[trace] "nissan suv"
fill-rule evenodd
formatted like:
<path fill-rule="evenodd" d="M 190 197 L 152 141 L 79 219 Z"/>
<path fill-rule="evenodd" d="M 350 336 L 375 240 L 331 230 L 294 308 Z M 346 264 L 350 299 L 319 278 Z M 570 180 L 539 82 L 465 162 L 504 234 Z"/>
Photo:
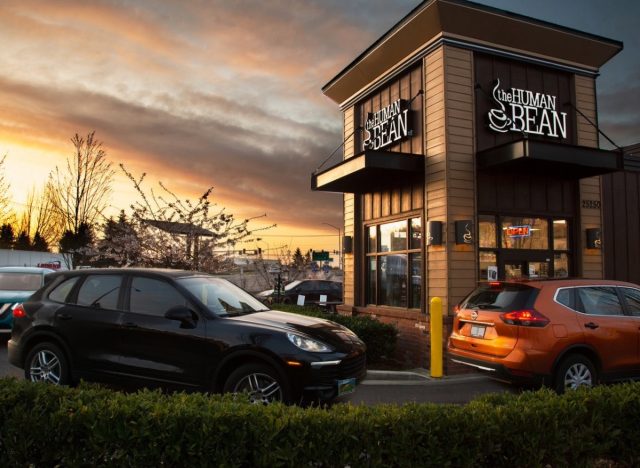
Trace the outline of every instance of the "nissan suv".
<path fill-rule="evenodd" d="M 543 280 L 523 282 L 493 282 L 481 285 L 464 299 L 457 308 L 447 350 L 453 361 L 482 371 L 497 379 L 513 383 L 542 384 L 551 386 L 559 392 L 580 386 L 591 386 L 602 381 L 614 381 L 640 377 L 640 286 L 626 282 L 599 280 Z"/>

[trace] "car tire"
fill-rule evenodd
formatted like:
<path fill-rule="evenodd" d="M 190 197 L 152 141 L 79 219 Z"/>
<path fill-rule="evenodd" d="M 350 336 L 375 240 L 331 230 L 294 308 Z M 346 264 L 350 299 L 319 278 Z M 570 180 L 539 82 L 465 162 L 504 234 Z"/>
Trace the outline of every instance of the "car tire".
<path fill-rule="evenodd" d="M 232 393 L 237 394 L 246 393 L 251 403 L 265 405 L 276 402 L 289 403 L 289 393 L 286 384 L 277 372 L 269 366 L 257 363 L 243 365 L 231 373 L 224 384 L 223 391 L 226 393 Z"/>
<path fill-rule="evenodd" d="M 562 361 L 558 367 L 555 376 L 555 388 L 556 392 L 562 394 L 566 389 L 574 390 L 581 386 L 591 387 L 597 383 L 597 374 L 594 365 L 590 359 L 582 355 L 576 354 L 569 356 Z"/>
<path fill-rule="evenodd" d="M 28 354 L 25 363 L 25 379 L 34 382 L 46 382 L 55 385 L 68 385 L 70 381 L 69 363 L 63 351 L 54 343 L 47 342 L 36 345 Z"/>

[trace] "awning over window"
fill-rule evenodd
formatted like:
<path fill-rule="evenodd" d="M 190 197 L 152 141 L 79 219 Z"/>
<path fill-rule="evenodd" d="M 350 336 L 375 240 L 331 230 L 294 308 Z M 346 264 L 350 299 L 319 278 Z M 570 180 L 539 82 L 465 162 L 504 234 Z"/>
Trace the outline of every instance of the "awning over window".
<path fill-rule="evenodd" d="M 622 155 L 616 152 L 586 147 L 561 144 L 548 142 L 523 139 L 479 152 L 477 156 L 478 169 L 502 170 L 516 172 L 554 175 L 570 178 L 584 178 L 622 170 Z"/>
<path fill-rule="evenodd" d="M 311 190 L 334 192 L 351 193 L 364 193 L 373 191 L 403 177 L 412 176 L 416 174 L 424 175 L 425 160 L 423 155 L 403 153 L 375 151 L 364 151 L 326 170 L 312 174 L 311 179 Z"/>

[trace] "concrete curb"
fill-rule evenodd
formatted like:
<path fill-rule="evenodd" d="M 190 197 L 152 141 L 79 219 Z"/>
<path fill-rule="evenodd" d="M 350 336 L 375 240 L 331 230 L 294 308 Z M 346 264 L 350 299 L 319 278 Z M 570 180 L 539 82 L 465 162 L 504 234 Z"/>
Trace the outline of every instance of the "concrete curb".
<path fill-rule="evenodd" d="M 469 383 L 480 380 L 484 380 L 489 377 L 478 373 L 444 376 L 441 378 L 432 378 L 429 371 L 425 369 L 414 369 L 416 370 L 404 371 L 372 370 L 368 370 L 366 379 L 361 383 L 364 385 L 416 385 L 435 384 L 443 382 L 448 382 Z"/>

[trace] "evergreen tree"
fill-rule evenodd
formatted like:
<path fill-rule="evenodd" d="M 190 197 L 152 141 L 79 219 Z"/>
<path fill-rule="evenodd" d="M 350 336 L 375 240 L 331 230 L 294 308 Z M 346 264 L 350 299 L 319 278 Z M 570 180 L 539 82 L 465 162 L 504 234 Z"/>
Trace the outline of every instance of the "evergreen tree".
<path fill-rule="evenodd" d="M 29 234 L 25 231 L 21 231 L 14 243 L 14 249 L 19 250 L 31 250 L 32 244 L 31 245 L 31 240 Z"/>
<path fill-rule="evenodd" d="M 60 240 L 59 243 L 60 252 L 70 254 L 73 261 L 73 266 L 82 265 L 92 256 L 93 252 L 94 236 L 93 231 L 90 225 L 86 223 L 81 223 L 77 233 L 70 230 L 66 230 Z"/>
<path fill-rule="evenodd" d="M 12 224 L 5 223 L 0 228 L 0 248 L 5 249 L 9 249 L 13 248 L 13 245 L 15 241 L 15 236 Z"/>
<path fill-rule="evenodd" d="M 34 236 L 32 246 L 32 250 L 37 251 L 48 252 L 50 251 L 48 243 L 45 238 L 41 236 L 39 232 L 36 232 Z"/>

